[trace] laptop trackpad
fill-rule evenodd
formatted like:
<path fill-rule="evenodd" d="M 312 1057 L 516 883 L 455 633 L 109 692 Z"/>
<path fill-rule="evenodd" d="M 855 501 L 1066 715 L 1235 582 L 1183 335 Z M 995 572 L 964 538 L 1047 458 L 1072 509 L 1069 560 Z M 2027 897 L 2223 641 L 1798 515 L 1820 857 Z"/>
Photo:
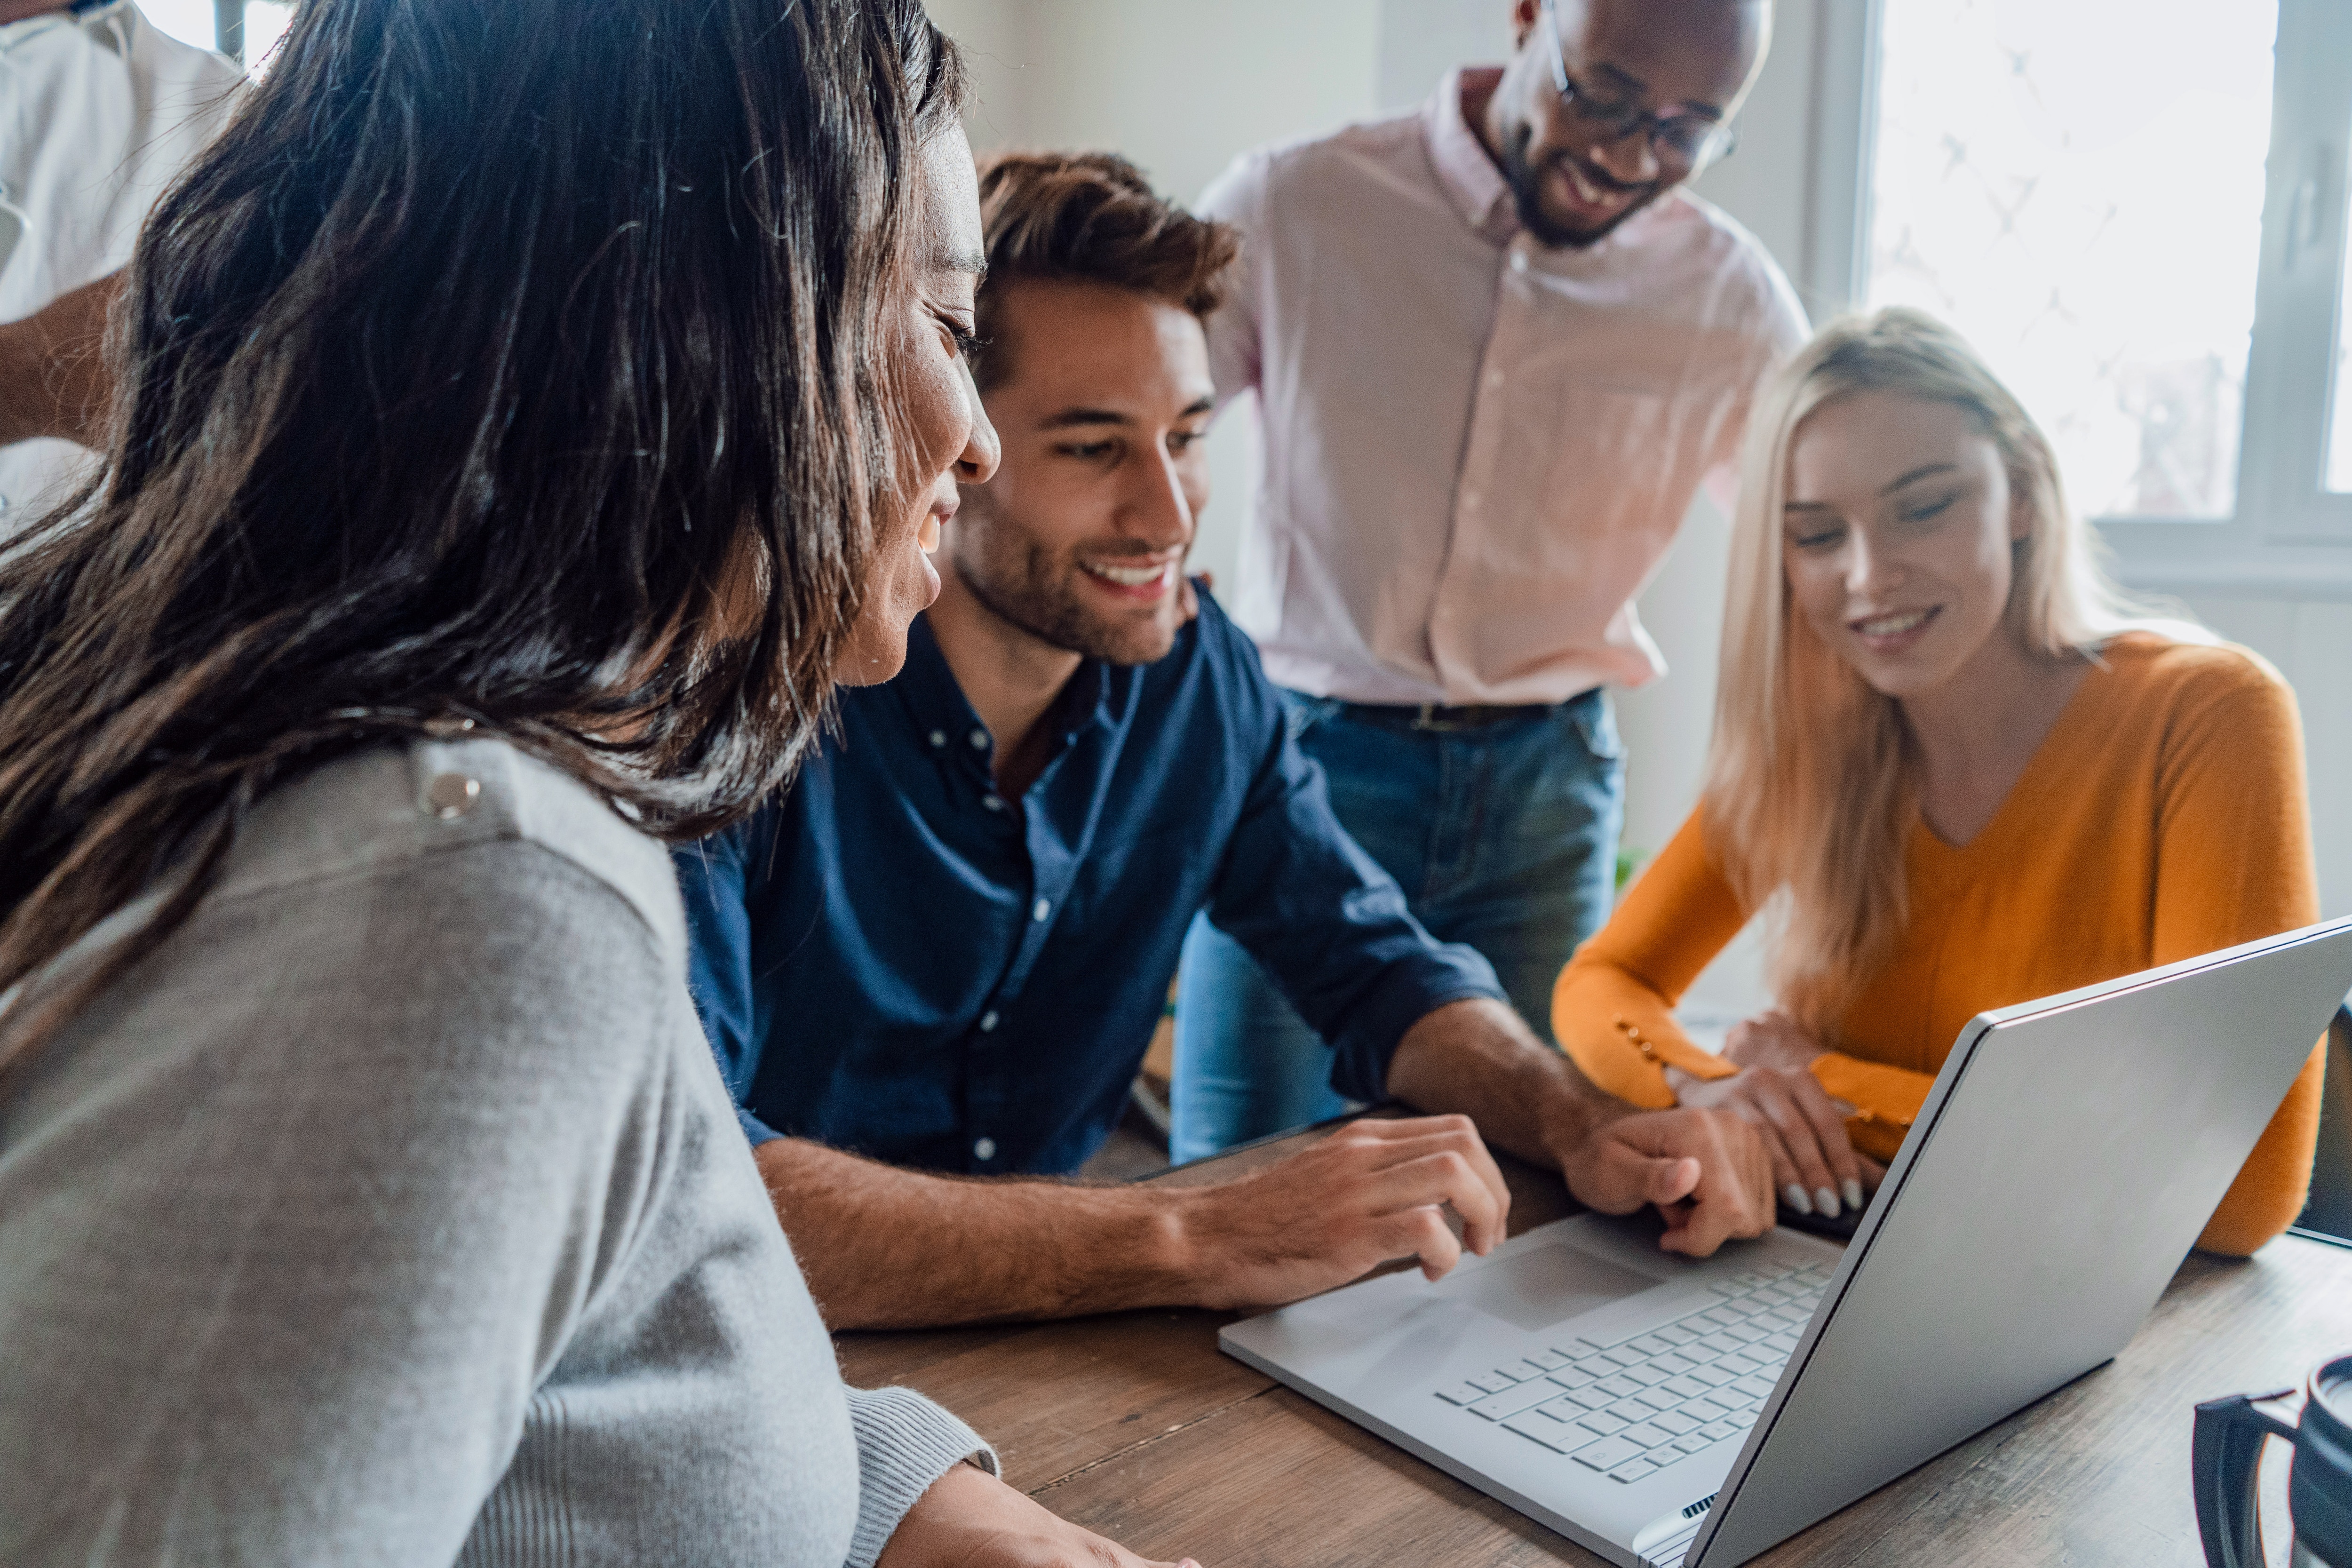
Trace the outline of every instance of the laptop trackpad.
<path fill-rule="evenodd" d="M 1654 1288 L 1662 1281 L 1558 1241 L 1486 1267 L 1451 1282 L 1454 1300 L 1525 1330 L 1535 1331 Z"/>

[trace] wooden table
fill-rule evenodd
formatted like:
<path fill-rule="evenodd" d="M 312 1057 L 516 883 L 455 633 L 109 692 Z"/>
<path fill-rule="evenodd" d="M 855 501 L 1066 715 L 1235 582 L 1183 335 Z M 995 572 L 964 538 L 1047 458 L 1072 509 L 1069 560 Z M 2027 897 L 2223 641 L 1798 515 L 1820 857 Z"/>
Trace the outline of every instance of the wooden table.
<path fill-rule="evenodd" d="M 1602 1560 L 1219 1352 L 1214 1338 L 1228 1314 L 1160 1310 L 1037 1325 L 837 1336 L 844 1373 L 853 1385 L 909 1384 L 940 1399 L 996 1444 L 1007 1478 L 1059 1513 L 1155 1560 L 1193 1555 L 1209 1568 L 1288 1564 L 1600 1564 Z M 2191 1255 L 2122 1356 L 1756 1560 L 1767 1564 L 2004 1565 L 2040 1563 L 2137 1568 L 2201 1563 L 2188 1479 L 2191 1405 L 2200 1399 L 2296 1383 L 2324 1355 L 2352 1350 L 2352 1251 L 2286 1236 L 2244 1263 Z M 1577 1211 L 1557 1177 L 1505 1160 L 1513 1234 Z M 1177 1184 L 1221 1179 L 1291 1151 L 1295 1139 L 1177 1169 L 1155 1180 Z M 2265 1517 L 2284 1521 L 2283 1497 L 2272 1497 Z"/>

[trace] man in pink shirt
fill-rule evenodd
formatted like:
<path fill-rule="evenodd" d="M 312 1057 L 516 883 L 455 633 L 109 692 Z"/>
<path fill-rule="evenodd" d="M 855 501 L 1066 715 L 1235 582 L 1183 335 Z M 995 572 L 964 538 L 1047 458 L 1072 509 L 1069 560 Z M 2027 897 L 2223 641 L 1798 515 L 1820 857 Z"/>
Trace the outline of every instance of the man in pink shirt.
<path fill-rule="evenodd" d="M 1622 756 L 1603 688 L 1643 683 L 1664 668 L 1632 603 L 1664 554 L 1703 479 L 1731 471 L 1754 385 L 1807 330 L 1787 279 L 1751 235 L 1680 185 L 1730 148 L 1730 121 L 1763 59 L 1770 0 L 1515 0 L 1510 63 L 1453 73 L 1421 110 L 1244 155 L 1209 191 L 1202 210 L 1244 230 L 1242 275 L 1209 329 L 1219 399 L 1255 391 L 1263 458 L 1231 613 L 1254 637 L 1348 830 L 1401 882 L 1430 931 L 1483 952 L 1529 1026 L 1548 1040 L 1549 988 L 1572 951 L 1609 912 L 1622 799 Z M 1339 1111 L 1328 1054 L 1236 942 L 1202 919 L 1187 939 L 1179 994 L 1175 1152 L 1183 1159 Z"/>

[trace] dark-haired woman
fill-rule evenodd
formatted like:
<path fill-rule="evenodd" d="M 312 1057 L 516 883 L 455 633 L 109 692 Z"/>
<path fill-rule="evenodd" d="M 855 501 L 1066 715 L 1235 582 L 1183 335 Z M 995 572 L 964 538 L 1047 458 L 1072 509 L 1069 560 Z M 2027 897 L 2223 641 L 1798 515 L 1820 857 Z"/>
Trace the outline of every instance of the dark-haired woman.
<path fill-rule="evenodd" d="M 835 680 L 891 674 L 908 621 L 937 588 L 923 546 L 996 451 L 961 362 L 979 228 L 954 56 L 912 0 L 321 1 L 304 6 L 267 83 L 150 225 L 121 320 L 112 443 L 99 489 L 0 558 L 0 1562 L 47 1563 L 1132 1563 L 993 1479 L 983 1443 L 911 1391 L 846 1392 L 686 999 L 679 902 L 659 843 L 736 818 L 784 775 Z"/>

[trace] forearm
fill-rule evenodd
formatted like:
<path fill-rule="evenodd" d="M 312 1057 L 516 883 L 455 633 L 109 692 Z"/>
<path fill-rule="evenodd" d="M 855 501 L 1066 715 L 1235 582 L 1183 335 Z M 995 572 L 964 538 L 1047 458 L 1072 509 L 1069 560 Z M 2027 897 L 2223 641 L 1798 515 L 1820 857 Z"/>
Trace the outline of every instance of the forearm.
<path fill-rule="evenodd" d="M 1390 1094 L 1423 1111 L 1467 1114 L 1486 1141 L 1534 1163 L 1557 1167 L 1559 1149 L 1580 1146 L 1600 1128 L 1636 1109 L 1602 1092 L 1565 1056 L 1542 1045 L 1505 1003 L 1472 998 L 1437 1008 L 1414 1025 L 1402 1039 L 1390 1064 L 1387 1083 Z"/>
<path fill-rule="evenodd" d="M 1733 1069 L 1690 1039 L 1674 1016 L 1671 1001 L 1627 969 L 1587 949 L 1567 966 L 1554 987 L 1552 1013 L 1553 1037 L 1587 1080 L 1603 1094 L 1639 1107 L 1662 1110 L 1677 1102 L 1665 1069 L 1672 1067 L 1698 1079 L 1726 1076 Z"/>
<path fill-rule="evenodd" d="M 1182 1217 L 1190 1194 L 1129 1187 L 1097 1187 L 1038 1180 L 972 1180 L 908 1172 L 794 1138 L 761 1143 L 754 1152 L 765 1184 L 824 1319 L 831 1329 L 908 1328 L 975 1321 L 1043 1319 L 1182 1302 L 1189 1276 Z"/>
<path fill-rule="evenodd" d="M 1685 1033 L 1672 1013 L 1685 989 L 1745 925 L 1747 915 L 1707 850 L 1703 815 L 1695 812 L 1646 872 L 1635 881 L 1601 931 L 1580 947 L 1555 983 L 1551 1010 L 1552 1035 L 1594 1086 L 1608 1095 L 1643 1108 L 1664 1109 L 1675 1103 L 1662 1071 L 1669 1065 L 1699 1079 L 1724 1076 L 1726 1068 Z"/>
<path fill-rule="evenodd" d="M 0 446 L 47 436 L 92 443 L 93 425 L 110 392 L 101 350 L 106 316 L 120 285 L 117 273 L 63 295 L 29 318 L 0 326 Z"/>

